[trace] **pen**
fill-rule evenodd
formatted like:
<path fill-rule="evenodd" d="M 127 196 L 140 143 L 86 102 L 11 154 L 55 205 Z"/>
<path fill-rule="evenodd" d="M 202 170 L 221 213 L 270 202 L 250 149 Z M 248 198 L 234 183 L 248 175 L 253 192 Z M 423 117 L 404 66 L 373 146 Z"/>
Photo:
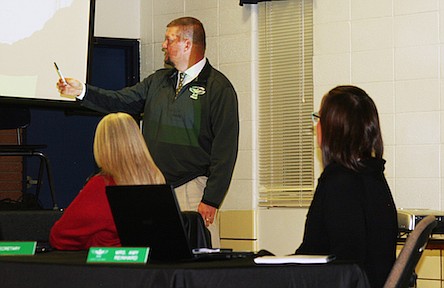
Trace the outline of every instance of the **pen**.
<path fill-rule="evenodd" d="M 58 75 L 61 80 L 62 78 L 62 80 L 66 85 L 67 83 L 62 73 L 56 63 L 55 61 L 54 64 L 54 65 Z"/>

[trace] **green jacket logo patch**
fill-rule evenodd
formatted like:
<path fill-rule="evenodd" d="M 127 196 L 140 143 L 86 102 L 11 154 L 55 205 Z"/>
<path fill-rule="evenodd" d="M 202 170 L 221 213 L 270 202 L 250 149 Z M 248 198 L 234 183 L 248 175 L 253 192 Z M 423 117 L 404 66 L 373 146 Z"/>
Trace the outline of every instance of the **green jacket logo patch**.
<path fill-rule="evenodd" d="M 197 86 L 193 86 L 189 88 L 189 90 L 192 94 L 190 96 L 191 99 L 198 100 L 199 96 L 200 96 L 206 93 L 206 91 L 204 87 Z"/>

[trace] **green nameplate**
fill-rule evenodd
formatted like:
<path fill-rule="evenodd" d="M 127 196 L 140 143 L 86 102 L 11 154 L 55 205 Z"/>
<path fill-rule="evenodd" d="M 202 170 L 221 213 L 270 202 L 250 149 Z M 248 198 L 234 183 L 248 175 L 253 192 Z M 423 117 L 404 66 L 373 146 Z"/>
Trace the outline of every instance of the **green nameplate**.
<path fill-rule="evenodd" d="M 36 246 L 36 242 L 34 241 L 30 242 L 24 241 L 20 241 L 8 242 L 0 241 L 0 255 L 33 255 L 35 254 Z"/>
<path fill-rule="evenodd" d="M 149 251 L 148 247 L 141 248 L 137 247 L 91 247 L 88 252 L 87 263 L 146 263 L 148 258 Z"/>

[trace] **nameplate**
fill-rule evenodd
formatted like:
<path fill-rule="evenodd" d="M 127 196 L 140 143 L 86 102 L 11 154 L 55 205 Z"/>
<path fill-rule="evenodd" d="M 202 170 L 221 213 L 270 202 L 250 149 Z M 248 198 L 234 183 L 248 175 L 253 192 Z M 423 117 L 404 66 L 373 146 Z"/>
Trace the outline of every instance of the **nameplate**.
<path fill-rule="evenodd" d="M 33 255 L 35 254 L 36 246 L 37 243 L 34 241 L 21 241 L 7 242 L 1 241 L 0 244 L 0 256 L 21 255 Z"/>
<path fill-rule="evenodd" d="M 151 248 L 145 247 L 141 248 L 137 247 L 91 247 L 88 252 L 87 263 L 146 263 L 148 258 L 149 250 Z"/>

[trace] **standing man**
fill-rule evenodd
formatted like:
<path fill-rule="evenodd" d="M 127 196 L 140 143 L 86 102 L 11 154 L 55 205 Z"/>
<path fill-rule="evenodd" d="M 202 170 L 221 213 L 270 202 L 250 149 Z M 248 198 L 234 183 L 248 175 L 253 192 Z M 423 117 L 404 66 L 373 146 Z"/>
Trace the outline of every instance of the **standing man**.
<path fill-rule="evenodd" d="M 72 78 L 66 78 L 66 83 L 61 79 L 57 84 L 60 94 L 77 96 L 85 107 L 104 113 L 123 111 L 134 115 L 143 113 L 143 134 L 154 160 L 166 178 L 167 182 L 174 186 L 181 209 L 199 211 L 212 235 L 212 247 L 220 247 L 217 212 L 228 190 L 237 156 L 238 146 L 239 124 L 237 95 L 230 81 L 220 72 L 211 66 L 205 57 L 206 41 L 205 32 L 201 21 L 191 17 L 182 17 L 168 23 L 162 49 L 165 54 L 165 64 L 173 67 L 158 70 L 134 86 L 117 91 L 110 91 L 84 84 Z"/>

